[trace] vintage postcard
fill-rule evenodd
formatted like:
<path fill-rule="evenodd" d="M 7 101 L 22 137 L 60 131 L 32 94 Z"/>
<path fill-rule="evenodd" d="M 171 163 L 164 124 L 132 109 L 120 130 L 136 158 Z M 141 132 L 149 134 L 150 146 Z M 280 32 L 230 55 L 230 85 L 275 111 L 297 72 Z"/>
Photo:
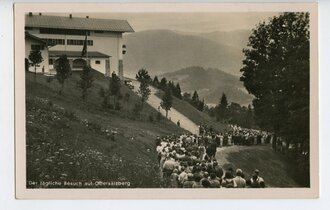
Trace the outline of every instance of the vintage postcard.
<path fill-rule="evenodd" d="M 16 199 L 136 199 L 275 198 L 317 198 L 319 194 L 318 83 L 318 15 L 316 3 L 293 4 L 287 3 L 241 4 L 60 4 L 35 3 L 14 5 L 15 21 L 15 109 Z"/>

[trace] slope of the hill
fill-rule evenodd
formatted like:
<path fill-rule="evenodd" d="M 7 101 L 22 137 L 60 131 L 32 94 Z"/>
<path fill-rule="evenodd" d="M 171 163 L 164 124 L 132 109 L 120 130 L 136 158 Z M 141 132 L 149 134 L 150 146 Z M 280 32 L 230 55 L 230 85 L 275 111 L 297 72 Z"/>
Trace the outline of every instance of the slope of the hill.
<path fill-rule="evenodd" d="M 241 49 L 220 43 L 198 35 L 188 35 L 182 34 L 169 30 L 150 30 L 124 35 L 124 42 L 127 46 L 127 53 L 124 58 L 125 74 L 132 76 L 139 68 L 146 68 L 152 76 L 153 75 L 169 72 L 189 66 L 198 66 L 223 69 L 223 71 L 233 74 L 239 74 L 239 70 L 242 65 L 243 54 Z"/>
<path fill-rule="evenodd" d="M 27 145 L 27 179 L 31 181 L 70 181 L 75 182 L 116 181 L 129 182 L 130 187 L 159 187 L 161 182 L 155 147 L 155 136 L 183 132 L 183 130 L 164 118 L 159 121 L 156 120 L 157 111 L 146 104 L 139 118 L 133 117 L 132 110 L 134 106 L 140 99 L 130 90 L 123 85 L 122 94 L 130 93 L 129 103 L 123 103 L 121 111 L 105 110 L 101 108 L 102 99 L 98 92 L 101 87 L 106 88 L 109 80 L 95 72 L 95 81 L 89 92 L 87 100 L 83 102 L 81 98 L 81 93 L 76 84 L 79 78 L 79 74 L 75 73 L 66 81 L 63 95 L 58 95 L 59 85 L 55 77 L 52 82 L 47 82 L 47 77 L 38 74 L 35 82 L 31 73 L 26 73 L 26 107 Z M 106 185 L 101 187 L 126 187 L 128 186 Z M 96 186 L 80 186 L 74 185 L 73 187 L 94 187 Z M 47 186 L 50 187 L 71 187 L 70 186 Z M 44 186 L 34 185 L 29 187 L 46 187 Z M 149 120 L 152 115 L 153 121 Z"/>
<path fill-rule="evenodd" d="M 200 99 L 204 98 L 205 102 L 209 104 L 218 104 L 223 92 L 226 94 L 227 98 L 230 102 L 235 102 L 244 105 L 250 104 L 252 100 L 252 96 L 247 93 L 243 85 L 239 80 L 239 77 L 226 73 L 218 69 L 206 69 L 201 67 L 195 66 L 185 68 L 177 71 L 164 74 L 159 77 L 165 77 L 169 80 L 180 83 L 181 88 L 182 92 L 189 92 L 191 93 L 196 90 L 198 92 Z"/>
<path fill-rule="evenodd" d="M 173 102 L 172 107 L 188 118 L 194 123 L 197 125 L 204 125 L 211 126 L 214 130 L 218 132 L 222 132 L 226 130 L 228 128 L 227 125 L 221 123 L 216 121 L 215 118 L 212 118 L 207 114 L 198 110 L 192 106 L 187 102 L 183 100 L 181 100 L 175 97 L 173 97 Z M 164 93 L 164 92 L 160 90 L 155 94 L 161 99 Z M 181 124 L 183 123 L 182 121 Z"/>

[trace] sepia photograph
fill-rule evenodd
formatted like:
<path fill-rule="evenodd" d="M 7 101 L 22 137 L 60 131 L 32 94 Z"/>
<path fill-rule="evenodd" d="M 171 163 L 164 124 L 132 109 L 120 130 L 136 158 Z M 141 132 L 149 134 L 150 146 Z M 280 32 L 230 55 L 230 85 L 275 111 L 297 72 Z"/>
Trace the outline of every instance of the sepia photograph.
<path fill-rule="evenodd" d="M 177 7 L 158 4 L 136 7 L 132 5 L 107 5 L 109 13 L 97 5 L 67 12 L 64 5 L 44 7 L 26 4 L 17 4 L 15 8 L 15 50 L 16 170 L 17 198 L 26 198 L 29 193 L 56 192 L 72 192 L 77 189 L 85 193 L 81 198 L 88 197 L 87 189 L 97 192 L 112 192 L 97 198 L 111 197 L 117 192 L 125 198 L 129 197 L 158 198 L 208 198 L 220 198 L 233 197 L 237 198 L 252 197 L 263 194 L 267 197 L 284 197 L 286 193 L 299 197 L 318 197 L 318 114 L 317 51 L 317 16 L 316 4 L 291 5 L 279 4 L 271 5 L 256 4 L 253 11 L 250 4 L 215 4 L 198 10 L 198 4 Z"/>

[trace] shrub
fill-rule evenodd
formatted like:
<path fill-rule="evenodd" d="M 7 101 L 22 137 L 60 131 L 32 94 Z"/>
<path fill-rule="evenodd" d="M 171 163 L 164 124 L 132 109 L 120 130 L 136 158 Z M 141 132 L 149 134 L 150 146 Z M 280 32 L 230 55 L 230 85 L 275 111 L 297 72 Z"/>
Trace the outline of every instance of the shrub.
<path fill-rule="evenodd" d="M 118 101 L 115 105 L 115 110 L 121 111 L 119 110 L 121 110 L 121 106 L 119 102 Z"/>
<path fill-rule="evenodd" d="M 138 116 L 139 116 L 142 109 L 141 104 L 139 103 L 135 103 L 135 104 L 132 110 L 133 115 Z"/>
<path fill-rule="evenodd" d="M 154 117 L 153 119 L 152 113 L 151 116 L 150 114 L 148 118 L 150 122 L 154 122 Z"/>
<path fill-rule="evenodd" d="M 161 120 L 161 113 L 159 112 L 157 112 L 156 119 L 158 122 Z"/>
<path fill-rule="evenodd" d="M 46 80 L 47 83 L 51 83 L 53 79 L 52 77 L 47 77 Z"/>

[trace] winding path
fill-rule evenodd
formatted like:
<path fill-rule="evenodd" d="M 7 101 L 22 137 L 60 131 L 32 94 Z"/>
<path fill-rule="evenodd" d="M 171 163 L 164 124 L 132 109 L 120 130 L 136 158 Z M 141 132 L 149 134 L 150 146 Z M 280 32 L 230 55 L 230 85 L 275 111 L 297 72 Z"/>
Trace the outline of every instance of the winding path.
<path fill-rule="evenodd" d="M 186 130 L 190 131 L 193 134 L 198 134 L 199 130 L 197 125 L 188 118 L 172 107 L 168 113 L 168 119 L 172 121 L 172 122 L 176 124 L 179 119 L 180 121 L 180 126 Z M 163 116 L 167 116 L 165 110 L 160 107 L 161 100 L 156 94 L 159 90 L 151 86 L 150 87 L 151 93 L 148 100 L 147 99 L 147 103 L 155 109 L 159 111 Z M 140 85 L 138 81 L 131 79 L 133 83 L 135 93 L 136 92 L 137 92 Z"/>

